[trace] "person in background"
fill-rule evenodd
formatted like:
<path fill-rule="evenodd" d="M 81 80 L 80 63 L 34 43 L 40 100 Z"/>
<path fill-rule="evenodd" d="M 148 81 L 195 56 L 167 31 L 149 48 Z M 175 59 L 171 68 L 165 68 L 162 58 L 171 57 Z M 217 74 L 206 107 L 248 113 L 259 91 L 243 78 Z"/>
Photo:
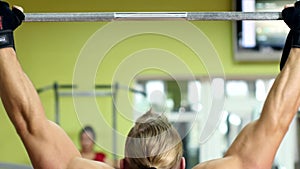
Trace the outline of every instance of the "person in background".
<path fill-rule="evenodd" d="M 94 129 L 90 126 L 85 126 L 80 132 L 79 138 L 80 140 L 80 145 L 81 147 L 80 152 L 83 158 L 84 158 L 97 161 L 104 162 L 105 162 L 106 158 L 106 156 L 104 153 L 95 151 L 94 148 L 95 144 L 96 136 Z"/>
<path fill-rule="evenodd" d="M 119 160 L 115 160 L 115 161 L 108 158 L 107 157 L 105 153 L 101 152 L 95 151 L 95 147 L 96 135 L 95 131 L 93 127 L 89 125 L 87 125 L 80 131 L 79 135 L 80 147 L 81 145 L 80 151 L 79 149 L 81 155 L 83 158 L 95 161 L 97 161 L 105 163 L 116 168 L 120 168 L 119 163 L 120 163 Z"/>

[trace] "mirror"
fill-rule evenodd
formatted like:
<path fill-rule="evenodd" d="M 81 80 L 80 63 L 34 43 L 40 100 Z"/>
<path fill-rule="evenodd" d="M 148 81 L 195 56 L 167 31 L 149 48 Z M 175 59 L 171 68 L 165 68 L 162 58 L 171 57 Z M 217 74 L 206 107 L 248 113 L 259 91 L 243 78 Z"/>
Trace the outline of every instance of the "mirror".
<path fill-rule="evenodd" d="M 233 21 L 233 38 L 234 56 L 234 60 L 239 62 L 246 61 L 260 62 L 267 61 L 277 61 L 281 58 L 282 50 L 284 46 L 285 40 L 289 30 L 288 26 L 281 20 L 263 21 L 265 20 L 252 21 L 246 20 L 248 21 Z M 288 0 L 233 0 L 233 7 L 235 11 L 250 12 L 282 12 L 283 6 L 290 3 L 292 4 L 296 1 Z"/>

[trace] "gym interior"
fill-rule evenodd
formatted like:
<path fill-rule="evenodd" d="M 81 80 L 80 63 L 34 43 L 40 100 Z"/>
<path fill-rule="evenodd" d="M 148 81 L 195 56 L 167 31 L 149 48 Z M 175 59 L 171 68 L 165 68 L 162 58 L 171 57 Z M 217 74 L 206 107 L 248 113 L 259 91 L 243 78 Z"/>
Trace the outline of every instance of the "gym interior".
<path fill-rule="evenodd" d="M 282 49 L 288 29 L 282 20 L 272 21 L 201 20 L 183 21 L 182 17 L 172 19 L 150 18 L 141 18 L 137 16 L 134 20 L 118 19 L 111 21 L 58 21 L 60 17 L 53 21 L 25 21 L 14 33 L 17 54 L 22 67 L 32 81 L 38 92 L 45 110 L 47 118 L 62 127 L 78 148 L 80 146 L 78 134 L 84 125 L 90 125 L 94 127 L 97 137 L 95 150 L 103 152 L 111 159 L 123 158 L 126 135 L 138 117 L 149 109 L 164 113 L 181 134 L 188 169 L 200 162 L 221 157 L 245 124 L 258 118 L 264 101 L 276 75 L 280 72 L 279 65 Z M 9 0 L 6 2 L 24 7 L 25 14 L 46 13 L 126 12 L 208 12 L 241 11 L 244 2 L 239 0 L 213 0 L 207 1 L 185 0 L 151 0 L 72 1 L 46 0 L 41 1 L 33 0 Z M 0 114 L 0 131 L 1 139 L 0 168 L 31 168 L 30 160 L 20 139 L 1 105 Z M 274 169 L 299 169 L 299 118 L 296 116 L 275 157 Z M 252 0 L 253 11 L 271 11 L 280 12 L 283 6 L 282 1 L 270 0 Z M 98 50 L 94 51 L 89 47 L 96 45 Z"/>

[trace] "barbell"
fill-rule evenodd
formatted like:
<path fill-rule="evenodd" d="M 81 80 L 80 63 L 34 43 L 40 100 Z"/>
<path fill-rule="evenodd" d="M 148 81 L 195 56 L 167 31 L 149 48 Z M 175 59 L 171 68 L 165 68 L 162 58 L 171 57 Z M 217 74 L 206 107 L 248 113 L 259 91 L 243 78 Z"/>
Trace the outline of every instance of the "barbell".
<path fill-rule="evenodd" d="M 189 21 L 212 20 L 210 21 L 216 20 L 220 20 L 218 21 L 225 20 L 229 21 L 240 20 L 282 20 L 281 12 L 82 12 L 76 13 L 25 13 L 25 22 L 98 22 L 105 21 L 122 20 L 120 19 L 128 20 L 165 19 L 184 19 Z"/>

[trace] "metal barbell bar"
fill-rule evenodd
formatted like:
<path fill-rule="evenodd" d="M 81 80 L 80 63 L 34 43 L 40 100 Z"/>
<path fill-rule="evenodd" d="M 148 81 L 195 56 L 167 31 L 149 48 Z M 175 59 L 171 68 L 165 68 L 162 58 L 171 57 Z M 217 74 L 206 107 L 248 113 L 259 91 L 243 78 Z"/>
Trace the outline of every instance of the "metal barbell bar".
<path fill-rule="evenodd" d="M 155 19 L 184 19 L 189 21 L 206 20 L 225 20 L 229 21 L 238 20 L 282 20 L 281 12 L 80 12 L 78 13 L 25 13 L 25 22 L 88 22 L 109 21 L 121 19 L 130 20 Z"/>

